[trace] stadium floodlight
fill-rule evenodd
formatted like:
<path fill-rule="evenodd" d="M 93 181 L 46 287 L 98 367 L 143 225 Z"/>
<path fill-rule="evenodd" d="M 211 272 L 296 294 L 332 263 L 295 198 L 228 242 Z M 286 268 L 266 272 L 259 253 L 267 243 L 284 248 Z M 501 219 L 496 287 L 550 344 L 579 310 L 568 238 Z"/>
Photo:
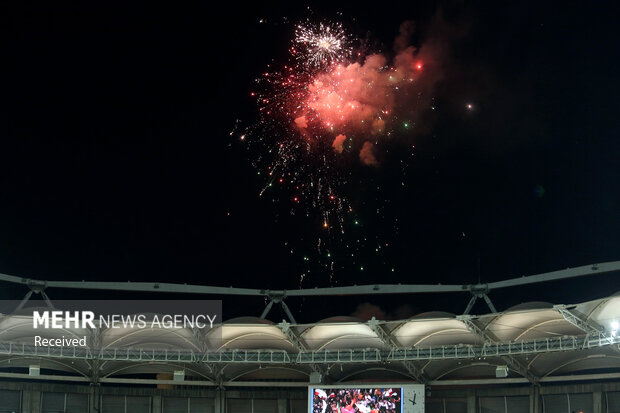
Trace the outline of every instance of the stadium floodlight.
<path fill-rule="evenodd" d="M 496 378 L 503 378 L 508 376 L 508 374 L 509 370 L 507 365 L 501 365 L 496 367 Z"/>
<path fill-rule="evenodd" d="M 185 379 L 185 370 L 175 370 L 174 373 L 173 377 L 173 381 L 180 382 L 184 381 Z"/>
<path fill-rule="evenodd" d="M 318 372 L 312 372 L 310 375 L 309 380 L 311 384 L 321 384 L 322 382 L 322 374 Z"/>
<path fill-rule="evenodd" d="M 40 376 L 40 366 L 38 365 L 30 365 L 29 368 L 29 376 L 33 376 L 37 377 Z"/>

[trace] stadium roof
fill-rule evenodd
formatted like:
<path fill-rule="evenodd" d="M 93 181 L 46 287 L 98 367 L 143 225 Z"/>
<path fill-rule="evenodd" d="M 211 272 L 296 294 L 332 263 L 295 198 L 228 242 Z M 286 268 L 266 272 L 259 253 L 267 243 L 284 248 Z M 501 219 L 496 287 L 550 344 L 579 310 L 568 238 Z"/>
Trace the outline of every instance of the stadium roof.
<path fill-rule="evenodd" d="M 503 312 L 477 316 L 442 313 L 424 313 L 406 320 L 392 321 L 371 320 L 366 322 L 348 317 L 331 318 L 311 324 L 274 323 L 255 317 L 228 320 L 204 336 L 185 328 L 125 329 L 63 329 L 55 335 L 80 338 L 87 335 L 90 344 L 98 339 L 98 348 L 36 347 L 32 345 L 34 336 L 41 333 L 33 328 L 31 315 L 7 315 L 0 318 L 0 377 L 111 383 L 166 383 L 210 386 L 219 385 L 266 385 L 265 381 L 289 386 L 307 385 L 313 372 L 320 374 L 329 383 L 366 380 L 413 381 L 433 384 L 486 383 L 522 383 L 586 379 L 617 378 L 620 367 L 620 353 L 616 331 L 620 317 L 620 295 L 568 306 L 543 303 L 526 303 Z M 185 383 L 174 381 L 170 375 L 158 381 L 157 374 L 174 372 L 184 369 Z M 497 366 L 508 366 L 508 375 L 504 378 L 496 378 Z M 28 376 L 28 368 L 33 365 L 40 366 L 41 376 Z"/>

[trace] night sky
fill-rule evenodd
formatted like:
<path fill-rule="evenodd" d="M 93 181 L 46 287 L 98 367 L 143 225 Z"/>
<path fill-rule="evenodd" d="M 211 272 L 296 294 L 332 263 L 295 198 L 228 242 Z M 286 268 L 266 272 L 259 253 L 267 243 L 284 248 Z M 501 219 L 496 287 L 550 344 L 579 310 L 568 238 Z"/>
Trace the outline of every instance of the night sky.
<path fill-rule="evenodd" d="M 491 281 L 620 259 L 620 163 L 617 11 L 599 4 L 579 8 L 563 4 L 459 2 L 408 2 L 312 6 L 291 3 L 275 6 L 171 4 L 161 9 L 150 5 L 17 3 L 4 12 L 0 165 L 0 273 L 51 280 L 155 281 L 258 288 L 287 289 L 383 283 L 462 284 Z M 345 219 L 345 235 L 323 240 L 337 257 L 332 272 L 316 246 L 321 234 L 319 211 L 291 205 L 291 192 L 285 186 L 258 197 L 265 181 L 253 165 L 259 150 L 230 135 L 237 124 L 250 125 L 258 120 L 256 101 L 249 96 L 267 65 L 285 64 L 295 22 L 307 19 L 339 21 L 376 51 L 389 52 L 403 20 L 416 21 L 413 45 L 420 46 L 435 32 L 442 38 L 442 75 L 433 92 L 436 109 L 420 130 L 401 132 L 383 148 L 379 167 L 352 166 L 345 192 L 356 212 Z M 329 316 L 354 314 L 360 304 L 380 306 L 382 318 L 405 317 L 432 309 L 461 313 L 470 297 L 464 294 L 439 296 L 343 297 L 286 301 L 299 321 L 316 321 Z M 499 311 L 525 301 L 578 302 L 610 295 L 620 290 L 616 274 L 491 293 Z M 224 298 L 224 316 L 259 315 L 264 305 L 262 298 Z M 18 299 L 27 292 L 23 287 L 3 286 L 2 298 Z M 49 290 L 51 298 L 82 298 L 82 292 Z M 275 308 L 270 317 L 277 322 L 283 315 Z M 474 312 L 489 311 L 480 304 Z"/>

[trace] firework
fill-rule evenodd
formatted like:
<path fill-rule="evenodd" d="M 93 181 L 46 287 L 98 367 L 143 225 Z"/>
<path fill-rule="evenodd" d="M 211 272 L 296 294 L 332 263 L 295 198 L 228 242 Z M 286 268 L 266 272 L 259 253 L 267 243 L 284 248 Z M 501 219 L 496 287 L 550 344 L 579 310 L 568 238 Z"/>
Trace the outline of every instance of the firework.
<path fill-rule="evenodd" d="M 379 162 L 374 152 L 375 146 L 383 137 L 390 136 L 396 125 L 408 130 L 415 125 L 414 114 L 421 94 L 414 91 L 422 72 L 422 62 L 411 47 L 401 51 L 390 64 L 385 56 L 376 54 L 360 57 L 361 61 L 352 61 L 351 41 L 340 23 L 311 23 L 297 25 L 291 61 L 278 70 L 269 70 L 258 79 L 259 91 L 251 93 L 257 100 L 261 114 L 259 140 L 267 144 L 269 157 L 261 156 L 257 165 L 269 178 L 260 195 L 278 183 L 289 183 L 294 187 L 295 199 L 311 199 L 311 205 L 323 211 L 322 227 L 331 228 L 329 220 L 340 212 L 350 209 L 344 196 L 340 195 L 339 188 L 350 172 L 340 167 L 341 159 L 351 152 L 357 152 L 359 160 L 365 165 L 377 166 Z M 402 102 L 406 110 L 396 110 Z"/>
<path fill-rule="evenodd" d="M 308 23 L 306 24 L 297 26 L 295 34 L 295 43 L 298 47 L 293 47 L 292 52 L 304 64 L 313 67 L 319 67 L 342 61 L 351 55 L 350 41 L 341 24 L 318 23 L 319 25 Z"/>
<path fill-rule="evenodd" d="M 362 55 L 353 53 L 351 37 L 346 34 L 340 23 L 308 23 L 296 26 L 290 62 L 276 69 L 269 68 L 257 81 L 257 90 L 251 94 L 256 100 L 261 115 L 260 122 L 243 131 L 239 138 L 251 146 L 256 145 L 254 165 L 266 182 L 259 195 L 266 196 L 278 188 L 287 196 L 292 216 L 301 213 L 315 221 L 319 235 L 315 250 L 332 277 L 334 269 L 333 244 L 347 232 L 359 233 L 359 219 L 346 195 L 346 185 L 353 180 L 351 165 L 357 163 L 370 167 L 378 167 L 380 159 L 375 152 L 378 145 L 397 130 L 407 134 L 415 127 L 417 115 L 423 105 L 423 88 L 419 88 L 420 78 L 429 71 L 412 47 L 401 50 L 393 60 L 379 54 Z M 346 241 L 347 247 L 358 248 L 368 239 L 362 236 L 354 243 Z M 347 253 L 356 267 L 363 268 L 355 253 Z"/>

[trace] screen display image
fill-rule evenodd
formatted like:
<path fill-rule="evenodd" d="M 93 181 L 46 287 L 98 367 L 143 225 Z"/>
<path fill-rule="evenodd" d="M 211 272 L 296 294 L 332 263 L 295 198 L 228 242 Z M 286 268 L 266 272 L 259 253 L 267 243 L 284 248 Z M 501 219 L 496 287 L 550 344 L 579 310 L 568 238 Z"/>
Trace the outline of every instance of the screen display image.
<path fill-rule="evenodd" d="M 312 388 L 312 396 L 311 413 L 402 413 L 402 388 L 398 387 L 352 387 L 350 388 Z"/>

